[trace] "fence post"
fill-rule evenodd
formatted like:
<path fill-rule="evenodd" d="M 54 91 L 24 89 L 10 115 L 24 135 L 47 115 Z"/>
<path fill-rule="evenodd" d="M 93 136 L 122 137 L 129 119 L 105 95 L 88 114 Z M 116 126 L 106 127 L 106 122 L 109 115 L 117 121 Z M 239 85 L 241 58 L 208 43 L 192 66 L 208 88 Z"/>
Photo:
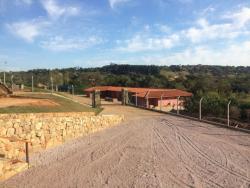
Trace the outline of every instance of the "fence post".
<path fill-rule="evenodd" d="M 72 85 L 72 94 L 74 97 L 74 85 Z"/>
<path fill-rule="evenodd" d="M 29 148 L 27 140 L 25 143 L 25 149 L 26 157 L 26 161 L 28 164 L 29 167 Z"/>
<path fill-rule="evenodd" d="M 202 118 L 202 111 L 201 113 L 202 107 L 202 102 L 203 98 L 202 96 L 199 102 L 199 118 L 200 122 Z"/>
<path fill-rule="evenodd" d="M 229 127 L 230 125 L 230 107 L 231 99 L 228 103 L 227 108 L 227 123 Z"/>
<path fill-rule="evenodd" d="M 92 93 L 92 107 L 95 108 L 99 108 L 101 105 L 101 98 L 100 94 L 101 96 L 100 90 L 94 90 Z"/>
<path fill-rule="evenodd" d="M 177 99 L 177 114 L 179 114 L 179 100 L 180 96 L 178 96 Z"/>

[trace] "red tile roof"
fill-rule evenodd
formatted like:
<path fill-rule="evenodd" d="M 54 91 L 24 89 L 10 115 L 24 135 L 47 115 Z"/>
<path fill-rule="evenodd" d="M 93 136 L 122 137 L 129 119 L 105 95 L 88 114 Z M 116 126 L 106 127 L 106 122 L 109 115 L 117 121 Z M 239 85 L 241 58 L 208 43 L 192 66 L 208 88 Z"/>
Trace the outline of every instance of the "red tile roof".
<path fill-rule="evenodd" d="M 161 97 L 165 98 L 169 98 L 181 96 L 184 97 L 188 97 L 192 96 L 192 93 L 191 93 L 184 91 L 176 89 L 164 89 L 166 90 L 158 91 L 150 90 L 146 92 L 139 93 L 138 92 L 137 97 L 150 98 L 161 98 Z"/>
<path fill-rule="evenodd" d="M 97 86 L 95 87 L 88 88 L 83 91 L 88 92 L 93 92 L 94 90 L 107 91 L 111 91 L 120 92 L 123 90 L 121 89 L 126 89 L 130 92 L 135 93 L 137 93 L 137 97 L 146 98 L 144 97 L 153 98 L 161 98 L 161 96 L 164 98 L 168 98 L 181 96 L 184 97 L 189 97 L 193 94 L 182 90 L 176 89 L 163 89 L 145 88 L 140 88 L 124 87 L 106 86 Z"/>

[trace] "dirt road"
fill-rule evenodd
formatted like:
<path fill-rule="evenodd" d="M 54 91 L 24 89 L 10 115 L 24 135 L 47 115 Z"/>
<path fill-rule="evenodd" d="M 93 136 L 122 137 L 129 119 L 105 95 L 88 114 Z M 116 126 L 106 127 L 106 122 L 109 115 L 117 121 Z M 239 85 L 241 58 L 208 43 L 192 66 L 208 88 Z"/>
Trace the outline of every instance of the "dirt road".
<path fill-rule="evenodd" d="M 91 135 L 91 137 L 85 137 L 67 143 L 63 145 L 32 156 L 32 161 L 33 167 L 27 171 L 16 176 L 0 184 L 0 187 L 54 187 L 137 187 L 250 187 L 250 135 L 248 134 L 215 127 L 207 124 L 196 122 L 167 115 L 163 116 L 143 117 L 143 118 L 124 122 L 123 124 Z"/>
<path fill-rule="evenodd" d="M 161 114 L 160 113 L 144 110 L 141 109 L 128 106 L 125 106 L 121 105 L 121 102 L 110 102 L 102 100 L 101 102 L 101 106 L 103 109 L 101 113 L 99 114 L 103 115 L 110 114 L 124 115 L 126 121 L 127 120 L 136 119 L 146 117 L 161 116 Z M 88 105 L 91 106 L 91 100 L 89 97 L 73 96 L 69 94 L 65 93 L 63 93 L 63 95 L 80 103 L 84 105 Z"/>

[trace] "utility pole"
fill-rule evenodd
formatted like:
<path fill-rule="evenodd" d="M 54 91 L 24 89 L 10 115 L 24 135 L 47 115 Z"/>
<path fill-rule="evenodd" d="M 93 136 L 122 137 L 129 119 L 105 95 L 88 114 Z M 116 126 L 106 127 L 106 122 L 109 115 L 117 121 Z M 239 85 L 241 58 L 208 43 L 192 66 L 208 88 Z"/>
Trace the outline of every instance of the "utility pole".
<path fill-rule="evenodd" d="M 6 75 L 4 70 L 4 85 L 6 85 Z"/>
<path fill-rule="evenodd" d="M 227 125 L 230 126 L 230 109 L 231 99 L 228 103 L 227 108 Z"/>
<path fill-rule="evenodd" d="M 50 78 L 51 82 L 51 93 L 53 93 L 54 87 L 53 83 L 54 85 L 53 80 L 52 74 Z"/>
<path fill-rule="evenodd" d="M 177 114 L 179 114 L 179 100 L 180 96 L 178 96 L 177 99 Z"/>
<path fill-rule="evenodd" d="M 4 77 L 3 82 L 5 86 L 6 84 L 6 73 L 4 69 L 3 70 L 3 75 Z M 2 63 L 5 65 L 7 65 L 7 62 L 5 61 Z"/>
<path fill-rule="evenodd" d="M 32 77 L 32 92 L 34 92 L 34 85 L 33 74 Z"/>
<path fill-rule="evenodd" d="M 201 122 L 202 116 L 202 111 L 201 113 L 202 109 L 202 105 L 203 97 L 202 97 L 199 102 L 199 119 Z"/>
<path fill-rule="evenodd" d="M 15 75 L 11 74 L 11 80 L 12 92 L 14 88 L 14 85 L 13 80 L 14 76 Z"/>

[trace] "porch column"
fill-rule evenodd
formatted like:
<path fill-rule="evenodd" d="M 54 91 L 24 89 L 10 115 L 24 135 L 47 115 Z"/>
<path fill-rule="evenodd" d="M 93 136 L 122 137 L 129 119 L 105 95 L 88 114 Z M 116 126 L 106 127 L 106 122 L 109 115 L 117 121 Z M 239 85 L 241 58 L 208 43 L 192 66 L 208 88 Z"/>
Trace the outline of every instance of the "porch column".
<path fill-rule="evenodd" d="M 177 114 L 179 114 L 179 100 L 180 96 L 178 96 L 177 99 Z"/>
<path fill-rule="evenodd" d="M 149 108 L 149 100 L 147 95 L 146 102 L 146 108 Z"/>
<path fill-rule="evenodd" d="M 137 93 L 136 91 L 135 98 L 136 96 L 135 100 L 136 106 L 138 106 L 137 102 L 138 104 L 137 99 Z"/>
<path fill-rule="evenodd" d="M 163 95 L 161 95 L 160 100 L 160 111 L 162 111 L 162 105 Z"/>
<path fill-rule="evenodd" d="M 149 108 L 149 98 L 148 98 L 150 91 L 148 91 L 146 95 L 146 108 Z"/>
<path fill-rule="evenodd" d="M 123 88 L 122 91 L 122 105 L 127 105 L 128 103 L 128 90 Z"/>

